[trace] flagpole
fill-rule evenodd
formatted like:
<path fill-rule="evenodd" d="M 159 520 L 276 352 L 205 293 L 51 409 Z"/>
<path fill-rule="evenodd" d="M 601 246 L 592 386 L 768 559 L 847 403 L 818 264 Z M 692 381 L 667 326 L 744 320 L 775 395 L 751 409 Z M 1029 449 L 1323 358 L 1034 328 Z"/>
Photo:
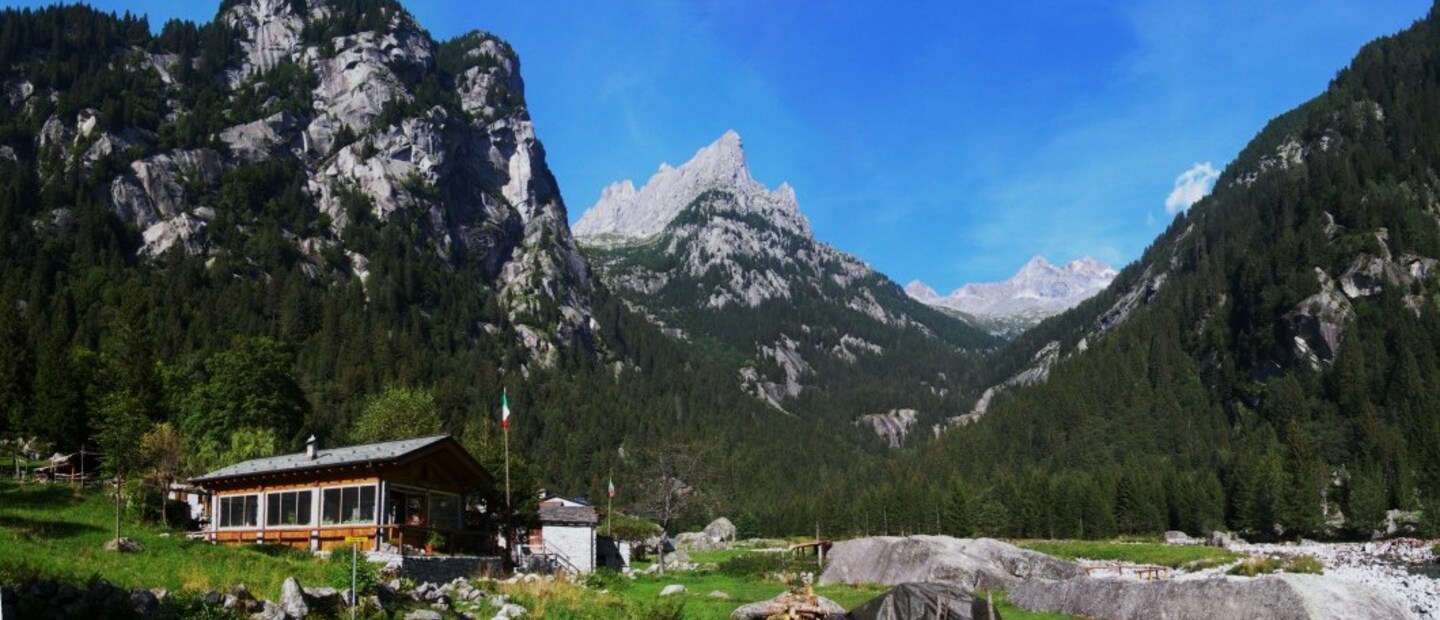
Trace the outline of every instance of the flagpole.
<path fill-rule="evenodd" d="M 615 494 L 613 482 L 613 470 L 609 476 L 607 488 L 607 536 L 613 539 L 613 522 L 614 518 L 613 511 L 613 498 Z"/>
<path fill-rule="evenodd" d="M 511 494 L 510 471 L 510 466 L 509 443 L 508 438 L 509 432 L 507 424 L 504 429 L 505 465 L 505 475 L 506 503 L 507 513 L 511 508 Z"/>

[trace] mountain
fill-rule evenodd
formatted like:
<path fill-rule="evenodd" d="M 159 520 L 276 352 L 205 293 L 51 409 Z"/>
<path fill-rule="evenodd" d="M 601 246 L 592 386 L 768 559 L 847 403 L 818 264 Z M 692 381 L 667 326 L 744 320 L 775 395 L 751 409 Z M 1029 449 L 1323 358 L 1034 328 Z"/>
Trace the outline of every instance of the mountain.
<path fill-rule="evenodd" d="M 1087 257 L 1078 259 L 1058 268 L 1039 255 L 1031 259 L 1009 280 L 990 283 L 969 283 L 942 297 L 922 281 L 913 281 L 904 288 L 908 295 L 931 306 L 953 310 L 972 318 L 979 325 L 998 335 L 1012 337 L 1044 319 L 1069 309 L 1104 289 L 1113 281 L 1118 272 L 1112 268 Z"/>
<path fill-rule="evenodd" d="M 371 399 L 395 386 L 431 394 L 444 425 L 491 467 L 502 454 L 496 413 L 503 390 L 514 412 L 510 435 L 517 497 L 534 497 L 537 486 L 597 496 L 605 484 L 594 472 L 613 470 L 618 484 L 637 487 L 645 474 L 635 464 L 657 445 L 706 453 L 721 511 L 776 516 L 785 499 L 844 477 L 865 477 L 887 448 L 845 419 L 830 425 L 778 414 L 766 401 L 740 390 L 740 363 L 668 337 L 596 278 L 569 229 L 564 201 L 527 107 L 519 58 L 504 40 L 480 31 L 437 42 L 392 0 L 226 0 L 210 23 L 168 22 L 156 35 L 144 19 L 105 13 L 80 5 L 0 11 L 0 333 L 0 437 L 38 437 L 62 451 L 88 446 L 134 447 L 151 424 L 166 422 L 180 429 L 198 460 L 221 461 L 235 449 L 296 449 L 310 433 L 342 445 Z M 916 332 L 891 343 L 888 331 L 866 324 L 834 336 L 834 356 L 866 357 L 919 339 L 940 342 L 950 326 L 851 259 L 813 247 L 839 281 L 862 287 L 852 302 Z M 828 327 L 805 332 L 796 321 L 765 341 L 775 353 L 751 364 L 755 385 L 786 385 L 782 366 L 791 348 L 810 356 Z M 898 384 L 894 392 L 919 391 L 916 382 L 958 381 L 951 347 L 922 349 L 947 375 Z M 768 282 L 714 290 L 729 308 L 778 294 Z M 772 457 L 799 444 L 824 456 L 802 462 Z M 939 417 L 943 398 L 927 389 L 920 399 Z M 794 357 L 794 364 L 824 371 L 826 359 Z M 807 515 L 794 511 L 782 521 L 798 529 Z"/>
<path fill-rule="evenodd" d="M 1436 9 L 1402 33 L 1367 44 L 1320 96 L 1270 121 L 1222 172 L 1211 194 L 1177 217 L 1135 263 L 1123 268 L 1106 290 L 1027 331 L 988 358 L 979 379 L 991 387 L 974 407 L 984 413 L 892 464 L 891 483 L 836 490 L 863 514 L 916 504 L 932 510 L 888 513 L 901 528 L 929 527 L 938 517 L 954 534 L 1077 537 L 1235 530 L 1252 539 L 1336 537 L 1366 540 L 1391 528 L 1434 536 L 1440 525 L 1440 288 L 1440 130 L 1433 122 L 1440 114 L 1440 10 Z"/>
<path fill-rule="evenodd" d="M 900 287 L 856 258 L 815 240 L 791 186 L 769 189 L 751 177 L 739 135 L 730 130 L 678 168 L 664 165 L 638 191 L 630 180 L 611 185 L 575 225 L 575 234 L 607 286 L 673 336 L 732 367 L 732 381 L 781 410 L 850 418 L 900 408 L 916 409 L 933 419 L 956 408 L 967 362 L 995 342 L 988 336 L 905 296 Z"/>

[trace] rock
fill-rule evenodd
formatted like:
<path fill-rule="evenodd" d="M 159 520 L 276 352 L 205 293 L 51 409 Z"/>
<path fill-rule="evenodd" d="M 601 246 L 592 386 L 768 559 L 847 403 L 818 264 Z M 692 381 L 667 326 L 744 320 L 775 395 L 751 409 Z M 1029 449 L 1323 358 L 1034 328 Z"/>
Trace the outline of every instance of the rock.
<path fill-rule="evenodd" d="M 719 517 L 706 526 L 702 531 L 705 535 L 715 542 L 721 542 L 734 541 L 737 534 L 737 527 L 727 518 L 723 517 Z"/>
<path fill-rule="evenodd" d="M 847 616 L 844 608 L 832 600 L 818 596 L 807 596 L 786 592 L 766 601 L 756 602 L 740 606 L 731 613 L 730 618 L 738 620 L 799 617 L 829 620 L 844 620 Z"/>
<path fill-rule="evenodd" d="M 658 596 L 662 597 L 685 593 L 687 589 L 684 585 L 678 584 L 672 584 L 664 587 Z"/>
<path fill-rule="evenodd" d="M 912 536 L 908 537 L 872 537 L 837 542 L 827 555 L 828 563 L 819 580 L 819 584 L 844 584 L 879 583 L 892 585 L 909 582 L 943 582 L 978 589 L 1005 588 L 1024 579 L 1067 579 L 1084 575 L 1083 571 L 1075 564 L 992 539 L 959 539 L 943 536 Z"/>
<path fill-rule="evenodd" d="M 517 604 L 509 603 L 500 608 L 499 612 L 495 616 L 496 619 L 506 619 L 523 617 L 529 614 L 527 609 Z"/>
<path fill-rule="evenodd" d="M 293 576 L 286 578 L 282 585 L 279 603 L 286 615 L 292 618 L 305 618 L 309 613 L 309 608 L 305 600 L 303 588 Z"/>
<path fill-rule="evenodd" d="M 1189 545 L 1196 544 L 1201 541 L 1191 537 L 1184 532 L 1172 530 L 1164 532 L 1164 539 L 1167 544 L 1176 545 Z"/>
<path fill-rule="evenodd" d="M 220 155 L 212 149 L 197 149 L 182 151 L 172 151 L 154 155 L 132 162 L 128 172 L 117 177 L 110 185 L 110 195 L 113 211 L 124 221 L 133 223 L 143 230 L 163 220 L 175 217 L 194 205 L 187 196 L 187 184 L 195 184 L 202 188 L 212 188 L 218 185 L 223 169 Z"/>
<path fill-rule="evenodd" d="M 437 611 L 424 609 L 419 609 L 410 611 L 404 616 L 404 620 L 443 620 L 444 616 Z"/>
<path fill-rule="evenodd" d="M 348 598 L 334 588 L 328 587 L 318 587 L 314 588 L 303 588 L 302 592 L 306 605 L 314 612 L 318 612 L 323 614 L 332 613 L 340 608 Z"/>
<path fill-rule="evenodd" d="M 1212 531 L 1207 541 L 1208 546 L 1221 547 L 1223 548 L 1228 547 L 1232 544 L 1232 540 L 1230 534 L 1218 531 Z"/>
<path fill-rule="evenodd" d="M 128 538 L 120 537 L 122 538 L 112 539 L 106 542 L 103 547 L 104 551 L 121 552 L 126 553 L 143 552 L 143 547 L 138 543 Z"/>
<path fill-rule="evenodd" d="M 263 119 L 220 130 L 219 139 L 226 144 L 234 157 L 244 162 L 259 162 L 285 153 L 292 149 L 299 151 L 299 122 L 295 117 L 287 112 L 282 112 Z"/>
<path fill-rule="evenodd" d="M 139 618 L 153 618 L 157 616 L 159 612 L 160 602 L 154 593 L 143 589 L 136 589 L 130 593 L 130 599 L 131 607 Z"/>
<path fill-rule="evenodd" d="M 706 551 L 715 549 L 718 546 L 709 536 L 702 532 L 686 532 L 678 534 L 675 538 L 675 544 L 677 551 L 682 550 L 689 550 Z M 669 562 L 669 558 L 667 553 L 667 565 Z"/>
<path fill-rule="evenodd" d="M 1280 574 L 1249 579 L 1229 578 L 1176 581 L 1144 582 L 1107 579 L 1080 579 L 1064 581 L 1032 580 L 1014 585 L 1009 591 L 1009 601 L 1022 608 L 1070 615 L 1119 619 L 1164 618 L 1171 620 L 1198 620 L 1216 618 L 1244 618 L 1258 620 L 1295 620 L 1365 618 L 1373 620 L 1412 619 L 1408 610 L 1391 594 L 1357 584 L 1320 575 Z"/>
<path fill-rule="evenodd" d="M 716 590 L 711 592 L 707 595 L 708 598 L 718 600 L 731 600 L 734 598 L 728 593 L 720 590 Z"/>
<path fill-rule="evenodd" d="M 206 606 L 214 606 L 219 605 L 223 602 L 224 598 L 220 593 L 214 590 L 210 590 L 201 595 L 200 599 Z"/>
<path fill-rule="evenodd" d="M 279 605 L 273 602 L 267 600 L 260 603 L 260 610 L 251 614 L 251 620 L 287 620 L 287 615 L 284 609 Z"/>
<path fill-rule="evenodd" d="M 918 411 L 914 409 L 893 409 L 884 413 L 867 414 L 859 416 L 853 423 L 857 426 L 869 429 L 886 442 L 892 448 L 900 448 L 905 438 L 918 421 Z"/>

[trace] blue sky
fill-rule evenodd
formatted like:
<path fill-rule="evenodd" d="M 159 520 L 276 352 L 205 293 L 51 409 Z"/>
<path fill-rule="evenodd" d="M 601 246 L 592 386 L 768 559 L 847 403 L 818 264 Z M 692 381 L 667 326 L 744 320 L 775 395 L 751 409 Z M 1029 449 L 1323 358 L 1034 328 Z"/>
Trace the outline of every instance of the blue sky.
<path fill-rule="evenodd" d="M 574 222 L 610 182 L 628 177 L 641 184 L 663 160 L 676 165 L 732 127 L 742 134 L 753 175 L 769 185 L 790 181 L 819 239 L 862 258 L 902 284 L 919 277 L 943 292 L 969 281 L 1003 279 L 1037 253 L 1060 263 L 1086 254 L 1118 266 L 1130 262 L 1204 186 L 1212 170 L 1221 170 L 1267 120 L 1319 93 L 1365 42 L 1403 29 L 1429 9 L 1425 0 L 1138 0 L 1127 2 L 1080 0 L 949 1 L 577 0 L 467 1 L 413 0 L 405 4 L 438 39 L 481 28 L 508 39 L 520 53 L 530 108 Z M 219 3 L 107 2 L 99 6 L 148 14 L 155 26 L 170 16 L 208 21 Z"/>

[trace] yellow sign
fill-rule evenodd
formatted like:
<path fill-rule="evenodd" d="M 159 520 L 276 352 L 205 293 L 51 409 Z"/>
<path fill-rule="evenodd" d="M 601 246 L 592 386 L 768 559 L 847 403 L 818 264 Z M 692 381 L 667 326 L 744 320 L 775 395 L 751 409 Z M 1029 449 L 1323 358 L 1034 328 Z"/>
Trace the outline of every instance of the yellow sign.
<path fill-rule="evenodd" d="M 365 536 L 345 536 L 345 542 L 350 543 L 366 543 L 370 541 L 369 537 Z"/>

